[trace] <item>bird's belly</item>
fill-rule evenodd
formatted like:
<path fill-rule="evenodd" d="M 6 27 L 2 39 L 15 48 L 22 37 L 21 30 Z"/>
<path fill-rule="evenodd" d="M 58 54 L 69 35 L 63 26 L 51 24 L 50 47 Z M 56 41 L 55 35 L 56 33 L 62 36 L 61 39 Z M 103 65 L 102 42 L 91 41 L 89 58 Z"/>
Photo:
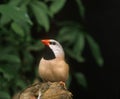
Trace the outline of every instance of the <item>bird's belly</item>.
<path fill-rule="evenodd" d="M 46 81 L 52 81 L 50 82 L 59 81 L 65 81 L 67 78 L 67 76 L 64 72 L 56 70 L 55 72 L 52 68 L 52 70 L 50 69 L 48 70 L 46 70 L 40 71 L 40 75 L 43 80 Z"/>
<path fill-rule="evenodd" d="M 39 73 L 41 78 L 45 81 L 49 81 L 53 82 L 58 81 L 66 81 L 68 77 L 68 70 L 66 70 L 66 66 L 57 64 L 56 65 L 52 63 L 50 63 L 42 62 L 44 63 L 40 62 L 41 64 L 39 66 Z"/>

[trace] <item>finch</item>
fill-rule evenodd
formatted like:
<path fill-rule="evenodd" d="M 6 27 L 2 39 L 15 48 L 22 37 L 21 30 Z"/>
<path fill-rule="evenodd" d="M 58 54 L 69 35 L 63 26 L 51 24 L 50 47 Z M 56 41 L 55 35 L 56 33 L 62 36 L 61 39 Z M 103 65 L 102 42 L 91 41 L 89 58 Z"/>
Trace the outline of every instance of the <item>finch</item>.
<path fill-rule="evenodd" d="M 43 81 L 58 82 L 60 81 L 65 82 L 67 81 L 69 74 L 69 65 L 66 63 L 65 58 L 65 54 L 63 49 L 60 43 L 57 41 L 53 39 L 43 39 L 45 40 L 41 40 L 41 41 L 46 47 L 45 53 L 43 55 L 39 63 L 39 68 L 38 70 L 39 74 Z"/>

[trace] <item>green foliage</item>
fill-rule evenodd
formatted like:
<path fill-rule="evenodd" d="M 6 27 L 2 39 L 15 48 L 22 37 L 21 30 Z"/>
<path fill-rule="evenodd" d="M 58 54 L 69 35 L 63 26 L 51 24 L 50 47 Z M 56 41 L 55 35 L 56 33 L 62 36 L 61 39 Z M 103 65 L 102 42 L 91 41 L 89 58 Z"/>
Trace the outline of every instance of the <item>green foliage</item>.
<path fill-rule="evenodd" d="M 85 88 L 87 88 L 87 82 L 84 75 L 82 74 L 84 73 L 76 73 L 75 76 L 77 80 L 77 82 L 83 86 Z"/>
<path fill-rule="evenodd" d="M 66 48 L 65 47 L 66 54 L 67 52 L 69 56 L 76 59 L 76 60 L 80 62 L 84 62 L 84 59 L 82 55 L 83 50 L 85 45 L 85 41 L 84 38 L 85 40 L 84 34 L 82 30 L 82 27 L 77 23 L 75 23 L 71 22 L 73 23 L 68 23 L 68 25 L 63 26 L 60 31 L 58 35 L 58 40 L 63 43 L 64 43 Z M 65 43 L 66 42 L 68 43 Z"/>
<path fill-rule="evenodd" d="M 53 0 L 53 1 L 50 7 L 49 6 L 50 12 L 52 16 L 58 12 L 62 9 L 66 1 L 67 0 Z"/>
<path fill-rule="evenodd" d="M 67 0 L 5 0 L 6 3 L 0 4 L 0 99 L 10 99 L 11 95 L 12 95 L 20 90 L 24 88 L 34 80 L 36 75 L 36 68 L 34 62 L 36 62 L 35 59 L 33 52 L 40 54 L 40 50 L 42 50 L 43 46 L 40 42 L 40 41 L 32 37 L 32 29 L 34 26 L 40 29 L 38 32 L 42 32 L 41 31 L 43 28 L 47 33 L 51 27 L 50 28 L 51 19 L 55 18 L 55 15 L 64 7 L 67 2 Z M 56 21 L 56 23 L 61 24 L 57 26 L 61 28 L 59 29 L 56 40 L 57 39 L 65 46 L 65 50 L 67 54 L 68 55 L 76 60 L 76 61 L 81 62 L 85 62 L 85 57 L 82 56 L 85 46 L 85 42 L 88 41 L 91 51 L 95 59 L 99 66 L 103 66 L 103 59 L 101 55 L 99 47 L 95 40 L 85 31 L 85 29 L 82 24 L 78 22 L 79 23 L 72 21 L 65 22 L 67 21 L 61 22 L 61 23 Z M 81 73 L 77 73 L 75 74 L 74 74 L 79 84 L 80 84 L 84 87 L 87 87 L 87 83 L 83 74 Z M 85 10 L 83 5 L 82 4 L 81 0 L 76 0 L 76 4 L 79 10 L 79 14 L 83 19 L 84 15 Z M 68 87 L 70 84 L 72 79 L 71 75 L 68 81 Z"/>
<path fill-rule="evenodd" d="M 38 21 L 38 25 L 39 24 L 44 27 L 46 31 L 48 31 L 50 27 L 48 26 L 50 26 L 49 23 L 49 19 L 47 13 L 48 15 L 47 11 L 48 13 L 47 9 L 48 10 L 46 6 L 45 7 L 44 3 L 38 2 L 40 3 L 34 2 L 32 3 L 31 4 L 31 9 L 32 9 L 36 19 Z M 42 6 L 41 7 L 41 5 L 42 5 Z"/>
<path fill-rule="evenodd" d="M 3 99 L 10 99 L 10 95 L 7 93 L 3 91 L 0 91 L 0 96 L 1 94 L 0 98 Z"/>
<path fill-rule="evenodd" d="M 98 45 L 92 37 L 88 34 L 86 34 L 86 37 L 88 42 L 93 55 L 96 61 L 99 65 L 100 66 L 104 65 L 103 64 L 103 59 L 101 55 L 99 46 Z"/>
<path fill-rule="evenodd" d="M 4 90 L 1 92 L 0 93 L 4 93 L 5 94 L 1 94 L 0 98 L 3 99 L 3 97 L 5 97 L 4 99 L 10 99 L 8 93 L 9 92 L 15 93 L 16 92 L 21 89 L 25 88 L 28 82 L 26 81 L 31 80 L 33 80 L 33 77 L 29 78 L 29 76 L 26 76 L 26 73 L 31 73 L 33 62 L 33 54 L 32 56 L 31 51 L 37 50 L 42 48 L 40 42 L 34 42 L 34 40 L 30 37 L 31 39 L 29 42 L 26 37 L 22 35 L 18 35 L 14 32 L 6 29 L 5 31 L 2 27 L 1 29 L 0 34 L 0 56 L 1 54 L 0 61 L 0 90 Z M 27 37 L 29 37 L 30 36 L 29 33 Z M 32 73 L 33 75 L 35 74 L 33 73 Z M 33 48 L 34 46 L 34 50 Z"/>
<path fill-rule="evenodd" d="M 84 15 L 85 9 L 82 3 L 82 0 L 76 0 L 76 2 L 78 5 L 79 13 L 82 18 L 84 18 Z"/>
<path fill-rule="evenodd" d="M 89 44 L 91 51 L 98 65 L 101 66 L 103 65 L 103 59 L 101 55 L 99 46 L 98 45 L 94 39 L 87 33 L 86 32 L 84 28 L 80 25 L 80 23 L 67 22 L 66 24 L 65 22 L 59 32 L 58 36 L 58 40 L 64 44 L 66 53 L 71 57 L 75 59 L 79 62 L 84 62 L 85 60 L 85 59 L 82 55 L 85 45 L 85 41 L 87 40 Z"/>

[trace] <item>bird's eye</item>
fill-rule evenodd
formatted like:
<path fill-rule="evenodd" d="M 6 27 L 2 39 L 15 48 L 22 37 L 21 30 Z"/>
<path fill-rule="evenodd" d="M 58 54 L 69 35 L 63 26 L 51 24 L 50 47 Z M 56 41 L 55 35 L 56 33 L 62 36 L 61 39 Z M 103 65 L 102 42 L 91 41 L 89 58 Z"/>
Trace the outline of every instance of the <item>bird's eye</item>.
<path fill-rule="evenodd" d="M 54 43 L 53 41 L 53 45 L 56 45 L 55 41 Z"/>
<path fill-rule="evenodd" d="M 51 45 L 56 45 L 56 43 L 54 42 L 50 42 Z"/>

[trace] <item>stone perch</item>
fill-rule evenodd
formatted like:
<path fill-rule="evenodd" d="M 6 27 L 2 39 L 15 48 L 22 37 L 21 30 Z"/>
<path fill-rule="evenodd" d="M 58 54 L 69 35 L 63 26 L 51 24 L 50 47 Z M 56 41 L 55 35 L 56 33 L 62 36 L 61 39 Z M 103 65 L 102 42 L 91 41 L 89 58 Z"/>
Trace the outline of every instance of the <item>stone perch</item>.
<path fill-rule="evenodd" d="M 46 82 L 44 83 L 38 82 L 36 83 L 35 83 L 31 85 L 19 93 L 14 96 L 13 99 L 72 99 L 72 94 L 71 92 L 67 90 L 66 86 L 65 86 L 59 82 Z"/>

